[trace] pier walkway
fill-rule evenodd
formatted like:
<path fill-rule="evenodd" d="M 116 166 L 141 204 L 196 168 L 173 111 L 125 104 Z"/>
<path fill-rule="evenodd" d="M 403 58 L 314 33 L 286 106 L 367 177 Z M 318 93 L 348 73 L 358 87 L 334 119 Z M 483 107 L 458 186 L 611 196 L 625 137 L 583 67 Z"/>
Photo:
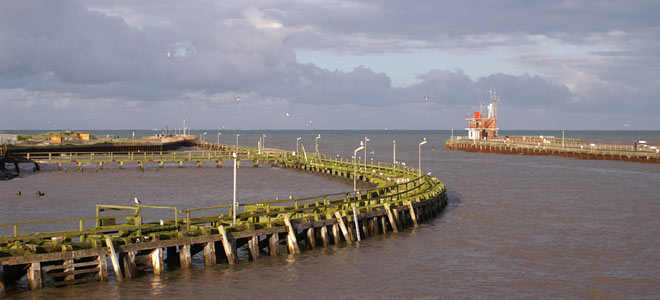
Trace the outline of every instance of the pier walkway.
<path fill-rule="evenodd" d="M 602 160 L 612 160 L 636 162 L 649 163 L 660 163 L 660 154 L 656 146 L 638 145 L 636 149 L 634 145 L 622 145 L 589 143 L 585 144 L 575 139 L 565 139 L 563 142 L 561 138 L 547 138 L 529 137 L 524 140 L 519 138 L 506 140 L 502 139 L 477 140 L 459 137 L 455 137 L 446 141 L 445 146 L 447 149 L 474 152 L 532 155 L 551 155 L 581 159 Z"/>
<path fill-rule="evenodd" d="M 343 243 L 349 244 L 373 235 L 399 231 L 408 226 L 418 227 L 419 223 L 431 219 L 446 206 L 446 188 L 438 179 L 426 175 L 418 176 L 417 170 L 406 166 L 377 163 L 356 165 L 346 160 L 295 156 L 286 151 L 276 150 L 258 152 L 256 148 L 243 148 L 240 155 L 247 160 L 260 160 L 282 167 L 323 174 L 372 183 L 375 187 L 364 191 L 329 194 L 311 197 L 238 204 L 237 208 L 228 205 L 182 210 L 175 207 L 140 205 L 131 206 L 97 205 L 95 216 L 56 220 L 0 224 L 0 229 L 10 229 L 14 234 L 0 236 L 0 295 L 15 288 L 15 282 L 26 276 L 31 289 L 69 285 L 90 281 L 115 280 L 119 282 L 147 273 L 158 275 L 165 271 L 164 264 L 170 267 L 190 268 L 193 255 L 203 251 L 204 266 L 211 266 L 221 263 L 235 264 L 245 260 L 255 260 L 264 255 L 279 255 L 287 251 L 294 255 L 305 249 Z M 70 154 L 66 156 L 49 157 L 49 162 L 76 156 L 75 161 L 125 161 L 138 158 L 154 161 L 177 161 L 186 157 L 179 153 L 148 154 L 134 153 L 131 157 L 115 154 Z M 206 143 L 198 145 L 209 150 L 195 154 L 186 151 L 189 161 L 226 159 L 227 152 L 236 149 L 223 149 L 223 145 Z M 162 211 L 162 222 L 144 223 L 141 216 L 148 210 Z M 30 153 L 30 160 L 43 161 L 47 157 Z M 59 228 L 64 226 L 69 228 L 50 232 L 44 228 Z M 24 227 L 37 228 L 27 232 Z"/>

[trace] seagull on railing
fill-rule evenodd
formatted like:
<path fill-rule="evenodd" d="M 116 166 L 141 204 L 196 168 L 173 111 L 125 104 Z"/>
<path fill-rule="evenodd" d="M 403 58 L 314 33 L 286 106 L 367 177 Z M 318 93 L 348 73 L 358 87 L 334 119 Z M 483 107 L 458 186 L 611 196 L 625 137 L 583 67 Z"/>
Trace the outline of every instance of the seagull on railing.
<path fill-rule="evenodd" d="M 160 226 L 164 226 L 164 222 L 161 218 L 160 221 Z"/>
<path fill-rule="evenodd" d="M 142 202 L 136 197 L 134 197 L 134 200 L 135 204 L 141 204 Z"/>

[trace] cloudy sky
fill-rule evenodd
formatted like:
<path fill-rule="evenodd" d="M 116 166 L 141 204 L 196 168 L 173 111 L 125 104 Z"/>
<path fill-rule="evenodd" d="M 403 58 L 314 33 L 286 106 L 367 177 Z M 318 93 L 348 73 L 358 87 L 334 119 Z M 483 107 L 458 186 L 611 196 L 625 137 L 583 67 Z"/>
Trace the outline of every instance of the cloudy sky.
<path fill-rule="evenodd" d="M 0 1 L 0 129 L 116 129 L 180 127 L 184 118 L 193 129 L 309 129 L 437 129 L 464 128 L 466 115 L 487 100 L 489 88 L 495 88 L 500 98 L 500 129 L 660 129 L 660 1 L 538 1 L 516 0 L 490 1 L 349 1 L 333 0 L 269 1 L 201 0 L 182 1 L 100 0 L 76 1 L 62 0 Z"/>

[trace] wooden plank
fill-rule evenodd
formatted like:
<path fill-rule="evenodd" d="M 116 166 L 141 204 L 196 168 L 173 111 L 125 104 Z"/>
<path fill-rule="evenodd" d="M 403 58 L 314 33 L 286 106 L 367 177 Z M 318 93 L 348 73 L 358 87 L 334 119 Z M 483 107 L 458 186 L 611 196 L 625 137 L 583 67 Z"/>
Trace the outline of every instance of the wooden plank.
<path fill-rule="evenodd" d="M 91 273 L 98 273 L 99 269 L 98 267 L 94 267 L 96 268 L 91 268 L 79 270 L 70 270 L 61 272 L 51 273 L 46 273 L 44 272 L 43 276 L 44 280 L 46 278 L 53 278 L 67 276 L 67 278 L 72 278 L 70 279 L 66 279 L 64 280 L 69 282 L 74 280 L 75 275 Z"/>
<path fill-rule="evenodd" d="M 342 232 L 347 243 L 350 244 L 352 243 L 352 237 L 348 230 L 348 229 L 340 212 L 336 211 L 335 214 L 337 221 Z"/>
<path fill-rule="evenodd" d="M 42 285 L 45 287 L 54 287 L 67 285 L 71 285 L 75 284 L 88 282 L 92 281 L 96 281 L 98 279 L 95 277 L 84 277 L 86 278 L 82 278 L 69 281 L 54 281 L 46 282 Z"/>
<path fill-rule="evenodd" d="M 288 229 L 287 239 L 287 243 L 289 251 L 289 253 L 296 254 L 300 254 L 301 252 L 298 245 L 295 229 L 293 227 L 289 218 L 288 217 L 284 219 L 286 225 Z"/>
<path fill-rule="evenodd" d="M 95 259 L 94 261 L 75 263 L 74 263 L 70 266 L 76 268 L 90 266 L 94 266 L 98 265 L 98 263 Z M 54 270 L 62 269 L 66 269 L 68 266 L 64 265 L 55 265 L 41 267 L 43 272 L 48 272 Z"/>
<path fill-rule="evenodd" d="M 222 238 L 223 247 L 228 260 L 229 265 L 230 264 L 234 264 L 238 263 L 238 259 L 236 253 L 236 246 L 235 239 L 229 234 L 231 233 L 227 233 L 223 225 L 220 225 L 218 228 L 220 234 Z"/>
<path fill-rule="evenodd" d="M 107 254 L 109 251 L 103 248 L 96 249 L 76 250 L 73 251 L 59 252 L 50 253 L 37 254 L 26 256 L 22 256 L 6 257 L 0 258 L 0 265 L 9 265 L 30 264 L 34 262 L 40 262 L 60 260 L 78 258 L 82 257 L 86 257 L 97 256 L 103 254 Z"/>
<path fill-rule="evenodd" d="M 112 238 L 108 237 L 104 240 L 106 241 L 106 246 L 109 248 L 111 260 L 116 277 L 118 282 L 122 282 L 123 280 L 122 276 L 118 257 L 111 239 Z"/>
<path fill-rule="evenodd" d="M 191 266 L 191 246 L 190 244 L 186 244 L 179 247 L 179 255 L 180 267 L 183 269 L 189 269 Z"/>

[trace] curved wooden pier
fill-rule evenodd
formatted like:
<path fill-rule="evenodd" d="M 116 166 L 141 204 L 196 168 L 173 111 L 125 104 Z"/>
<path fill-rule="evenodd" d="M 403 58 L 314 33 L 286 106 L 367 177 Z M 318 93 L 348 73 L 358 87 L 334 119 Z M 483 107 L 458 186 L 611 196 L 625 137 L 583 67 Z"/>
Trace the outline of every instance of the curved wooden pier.
<path fill-rule="evenodd" d="M 232 205 L 228 205 L 184 210 L 173 207 L 140 205 L 132 206 L 96 205 L 96 216 L 84 218 L 4 224 L 0 226 L 13 228 L 14 235 L 0 237 L 0 293 L 4 293 L 6 287 L 26 275 L 31 289 L 75 284 L 90 281 L 104 281 L 112 279 L 120 282 L 148 272 L 158 275 L 164 271 L 164 264 L 190 269 L 192 255 L 202 251 L 206 267 L 221 263 L 235 264 L 242 260 L 255 260 L 264 255 L 278 255 L 285 250 L 294 255 L 305 249 L 343 243 L 354 243 L 358 239 L 391 231 L 396 232 L 432 218 L 446 206 L 445 186 L 436 178 L 417 175 L 417 170 L 405 166 L 380 163 L 368 165 L 360 164 L 354 174 L 355 164 L 341 159 L 311 158 L 292 156 L 285 151 L 277 150 L 250 157 L 282 167 L 352 179 L 354 175 L 359 180 L 371 183 L 376 187 L 356 193 L 350 192 L 322 195 L 311 197 L 241 204 L 237 208 L 237 224 L 233 225 Z M 69 224 L 75 229 L 52 232 L 23 232 L 20 227 L 28 225 Z M 165 222 L 143 223 L 142 216 L 146 210 L 162 210 Z M 219 151 L 221 145 L 205 144 L 199 146 Z M 245 148 L 242 156 L 246 157 L 256 149 Z"/>

